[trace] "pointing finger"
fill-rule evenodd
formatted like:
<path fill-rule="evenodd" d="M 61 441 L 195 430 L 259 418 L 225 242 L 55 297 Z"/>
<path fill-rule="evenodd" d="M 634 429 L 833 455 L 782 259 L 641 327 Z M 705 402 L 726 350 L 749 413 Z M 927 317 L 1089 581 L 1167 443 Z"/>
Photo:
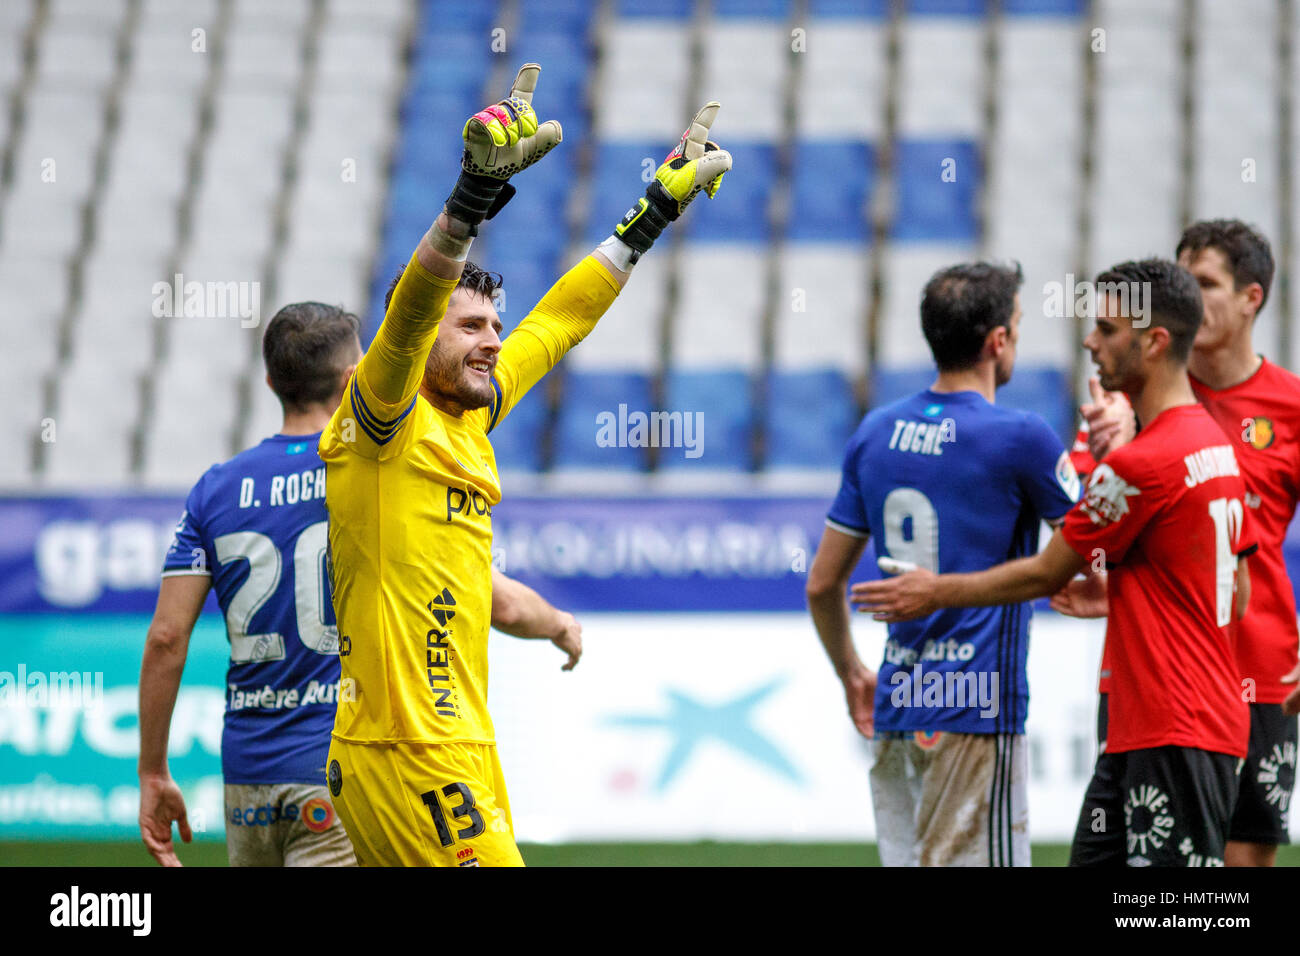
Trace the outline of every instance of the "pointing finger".
<path fill-rule="evenodd" d="M 720 108 L 720 104 L 716 101 L 710 101 L 695 114 L 687 134 L 683 155 L 688 161 L 697 159 L 704 155 L 709 131 Z"/>
<path fill-rule="evenodd" d="M 537 78 L 540 73 L 540 65 L 535 63 L 527 63 L 519 69 L 510 93 L 511 96 L 518 97 L 531 104 L 536 84 Z"/>

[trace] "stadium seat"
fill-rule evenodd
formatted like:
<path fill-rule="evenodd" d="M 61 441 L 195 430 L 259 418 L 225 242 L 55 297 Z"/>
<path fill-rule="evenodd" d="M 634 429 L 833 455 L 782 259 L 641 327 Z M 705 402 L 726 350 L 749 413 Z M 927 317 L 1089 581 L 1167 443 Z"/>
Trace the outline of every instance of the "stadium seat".
<path fill-rule="evenodd" d="M 895 171 L 897 178 L 897 204 L 891 238 L 903 241 L 958 242 L 978 239 L 977 199 L 980 190 L 981 172 L 978 148 L 975 143 L 966 141 L 904 140 L 896 144 Z M 956 178 L 945 180 L 945 174 Z"/>
<path fill-rule="evenodd" d="M 997 391 L 997 404 L 1031 411 L 1041 416 L 1064 441 L 1072 439 L 1077 427 L 1077 416 L 1069 383 L 1068 366 L 1038 366 L 1022 361 L 1017 361 L 1011 380 Z"/>
<path fill-rule="evenodd" d="M 749 471 L 753 469 L 754 402 L 753 383 L 746 372 L 729 369 L 686 371 L 673 369 L 665 377 L 663 409 L 655 409 L 672 415 L 681 414 L 684 428 L 687 421 L 698 424 L 691 429 L 692 445 L 681 447 L 660 448 L 658 455 L 659 470 L 706 468 L 712 470 Z"/>
<path fill-rule="evenodd" d="M 852 241 L 863 242 L 869 238 L 867 219 L 868 206 L 875 177 L 875 154 L 871 147 L 864 142 L 798 140 L 795 145 L 793 175 L 786 232 L 786 239 L 812 241 Z"/>
<path fill-rule="evenodd" d="M 593 78 L 592 88 L 601 94 L 592 103 L 598 150 L 606 139 L 652 143 L 654 148 L 648 155 L 662 157 L 675 144 L 690 117 L 683 114 L 691 74 L 689 25 L 676 15 L 679 5 L 652 0 L 645 5 L 647 16 L 620 17 L 611 24 L 604 39 L 598 75 Z M 688 16 L 692 5 L 689 0 L 680 5 Z M 655 76 L 655 83 L 645 83 L 646 76 Z"/>
<path fill-rule="evenodd" d="M 1086 0 L 1001 0 L 1001 12 L 1008 16 L 1031 17 L 1078 17 L 1083 15 L 1087 7 Z"/>
<path fill-rule="evenodd" d="M 552 31 L 571 36 L 582 36 L 588 31 L 597 13 L 599 4 L 594 0 L 527 0 L 519 5 L 520 22 L 519 29 L 524 38 L 536 33 Z M 545 61 L 540 61 L 545 68 L 549 68 Z"/>
<path fill-rule="evenodd" d="M 662 144 L 643 141 L 626 141 L 605 140 L 598 141 L 593 166 L 594 179 L 591 188 L 591 202 L 585 235 L 588 242 L 598 243 L 608 237 L 629 207 L 644 193 L 646 185 L 675 142 Z"/>
<path fill-rule="evenodd" d="M 637 411 L 652 412 L 650 382 L 647 376 L 634 373 L 612 372 L 579 372 L 570 370 L 564 377 L 555 438 L 555 469 L 597 469 L 615 471 L 644 471 L 649 463 L 645 447 L 627 445 L 631 432 L 619 432 L 620 409 L 627 414 Z M 600 423 L 612 420 L 613 426 L 602 437 Z M 598 437 L 606 438 L 614 444 L 597 445 Z"/>
<path fill-rule="evenodd" d="M 952 139 L 977 139 L 983 131 L 984 108 L 982 96 L 988 67 L 984 47 L 984 24 L 978 19 L 958 9 L 942 10 L 937 8 L 949 6 L 956 8 L 983 8 L 982 0 L 968 4 L 959 0 L 951 5 L 940 2 L 933 5 L 933 9 L 909 10 L 916 15 L 905 17 L 901 25 L 897 112 L 897 135 L 903 140 Z"/>
<path fill-rule="evenodd" d="M 793 8 L 792 0 L 714 0 L 711 7 L 711 13 L 716 18 L 738 18 L 775 20 L 782 21 L 789 17 Z"/>
<path fill-rule="evenodd" d="M 547 385 L 545 381 L 531 389 L 489 435 L 495 453 L 498 471 L 512 471 L 535 472 L 542 469 L 542 439 L 547 417 L 546 393 Z"/>
<path fill-rule="evenodd" d="M 791 69 L 791 35 L 785 24 L 775 19 L 716 17 L 704 33 L 704 56 L 701 81 L 702 100 L 717 100 L 723 105 L 713 128 L 713 138 L 733 149 L 740 140 L 775 141 L 782 137 L 783 107 Z"/>
<path fill-rule="evenodd" d="M 734 159 L 734 172 L 724 175 L 724 187 L 712 198 L 703 195 L 697 199 L 684 223 L 688 237 L 697 241 L 758 242 L 767 240 L 772 234 L 769 208 L 776 185 L 775 150 L 771 144 L 741 142 L 727 145 Z"/>
<path fill-rule="evenodd" d="M 858 417 L 851 384 L 840 370 L 832 369 L 806 371 L 771 371 L 766 382 L 765 458 L 767 468 L 836 469 L 841 462 L 845 444 L 857 423 Z"/>
<path fill-rule="evenodd" d="M 688 19 L 694 12 L 694 0 L 617 0 L 617 9 L 620 21 L 638 18 Z"/>
<path fill-rule="evenodd" d="M 843 20 L 881 19 L 889 15 L 889 6 L 887 0 L 809 0 L 809 15 L 814 18 L 821 18 Z"/>

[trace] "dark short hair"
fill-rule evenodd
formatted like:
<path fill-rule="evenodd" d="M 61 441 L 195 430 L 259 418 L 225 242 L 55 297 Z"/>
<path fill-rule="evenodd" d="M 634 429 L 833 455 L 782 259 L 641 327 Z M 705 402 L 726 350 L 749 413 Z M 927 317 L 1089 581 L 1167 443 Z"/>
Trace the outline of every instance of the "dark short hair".
<path fill-rule="evenodd" d="M 1199 285 L 1190 272 L 1173 262 L 1157 258 L 1120 263 L 1100 273 L 1096 280 L 1099 296 L 1103 291 L 1102 284 L 1115 283 L 1127 284 L 1133 291 L 1128 293 L 1131 313 L 1135 294 L 1140 294 L 1142 304 L 1149 316 L 1151 325 L 1166 328 L 1171 336 L 1170 356 L 1182 364 L 1187 361 L 1198 329 L 1202 321 L 1203 309 Z M 1141 293 L 1135 293 L 1140 285 Z"/>
<path fill-rule="evenodd" d="M 503 278 L 501 274 L 484 270 L 471 261 L 467 261 L 455 288 L 478 294 L 490 300 L 503 286 Z M 405 266 L 401 266 L 388 287 L 384 299 L 384 308 L 386 313 L 396 288 L 404 272 Z"/>
<path fill-rule="evenodd" d="M 998 326 L 1009 326 L 1014 310 L 1014 300 L 1024 275 L 1018 262 L 1005 267 L 985 262 L 953 265 L 934 274 L 925 286 L 921 304 L 921 325 L 935 361 L 941 371 L 959 370 L 973 366 L 978 360 L 988 333 Z"/>
<path fill-rule="evenodd" d="M 340 375 L 355 359 L 359 344 L 359 319 L 342 308 L 315 302 L 301 302 L 284 306 L 272 317 L 265 330 L 262 346 L 263 355 L 271 387 L 286 409 L 301 409 L 314 404 L 328 404 L 338 395 Z"/>
<path fill-rule="evenodd" d="M 1186 250 L 1194 257 L 1207 248 L 1213 248 L 1222 253 L 1234 280 L 1234 289 L 1238 291 L 1253 283 L 1259 283 L 1263 293 L 1259 309 L 1261 312 L 1268 297 L 1275 269 L 1275 265 L 1268 240 L 1260 233 L 1243 222 L 1231 219 L 1197 221 L 1185 229 L 1179 241 L 1175 255 L 1180 258 Z"/>

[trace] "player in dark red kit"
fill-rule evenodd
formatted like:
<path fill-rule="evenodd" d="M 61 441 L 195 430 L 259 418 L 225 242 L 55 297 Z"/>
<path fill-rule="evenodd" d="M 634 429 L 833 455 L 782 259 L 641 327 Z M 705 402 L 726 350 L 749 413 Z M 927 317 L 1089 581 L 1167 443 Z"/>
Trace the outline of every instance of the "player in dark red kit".
<path fill-rule="evenodd" d="M 1288 811 L 1295 780 L 1299 694 L 1288 709 L 1283 705 L 1292 689 L 1282 678 L 1297 668 L 1298 635 L 1294 595 L 1281 548 L 1300 495 L 1300 378 L 1257 355 L 1252 343 L 1253 322 L 1267 299 L 1275 267 L 1267 239 L 1236 219 L 1196 222 L 1183 233 L 1177 248 L 1178 262 L 1198 279 L 1205 311 L 1188 363 L 1192 392 L 1230 438 L 1247 485 L 1247 501 L 1260 546 L 1249 562 L 1253 592 L 1249 612 L 1241 622 L 1237 650 L 1241 696 L 1251 707 L 1250 745 L 1230 829 L 1225 858 L 1227 865 L 1272 866 L 1278 845 L 1288 842 Z M 1120 409 L 1102 407 L 1116 398 L 1094 394 L 1090 424 L 1097 423 L 1090 442 L 1095 453 L 1110 454 L 1127 439 Z M 1101 691 L 1108 692 L 1109 652 L 1103 658 Z"/>
<path fill-rule="evenodd" d="M 1086 339 L 1104 388 L 1126 392 L 1144 429 L 1095 468 L 1083 501 L 1072 509 L 1043 552 L 978 573 L 938 576 L 919 570 L 894 579 L 854 584 L 851 600 L 883 621 L 907 620 L 943 607 L 1001 604 L 1054 594 L 1098 559 L 1110 566 L 1108 640 L 1113 667 L 1106 752 L 1100 757 L 1085 797 L 1071 855 L 1072 866 L 1221 865 L 1249 732 L 1249 714 L 1238 690 L 1234 618 L 1243 613 L 1249 592 L 1245 558 L 1256 546 L 1233 447 L 1195 398 L 1186 376 L 1186 361 L 1201 321 L 1202 304 L 1194 278 L 1170 261 L 1122 263 L 1097 278 L 1142 291 L 1143 319 L 1136 328 L 1130 311 L 1116 295 L 1100 296 L 1095 327 Z"/>

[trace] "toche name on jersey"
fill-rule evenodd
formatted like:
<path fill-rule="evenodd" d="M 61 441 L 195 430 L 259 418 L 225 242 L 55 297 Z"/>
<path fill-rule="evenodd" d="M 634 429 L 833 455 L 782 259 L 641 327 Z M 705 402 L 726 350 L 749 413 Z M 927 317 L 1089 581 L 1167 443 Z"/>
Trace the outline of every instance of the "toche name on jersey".
<path fill-rule="evenodd" d="M 944 443 L 956 441 L 956 429 L 954 420 L 949 417 L 938 423 L 896 419 L 888 448 L 894 450 L 937 456 L 942 455 Z"/>

